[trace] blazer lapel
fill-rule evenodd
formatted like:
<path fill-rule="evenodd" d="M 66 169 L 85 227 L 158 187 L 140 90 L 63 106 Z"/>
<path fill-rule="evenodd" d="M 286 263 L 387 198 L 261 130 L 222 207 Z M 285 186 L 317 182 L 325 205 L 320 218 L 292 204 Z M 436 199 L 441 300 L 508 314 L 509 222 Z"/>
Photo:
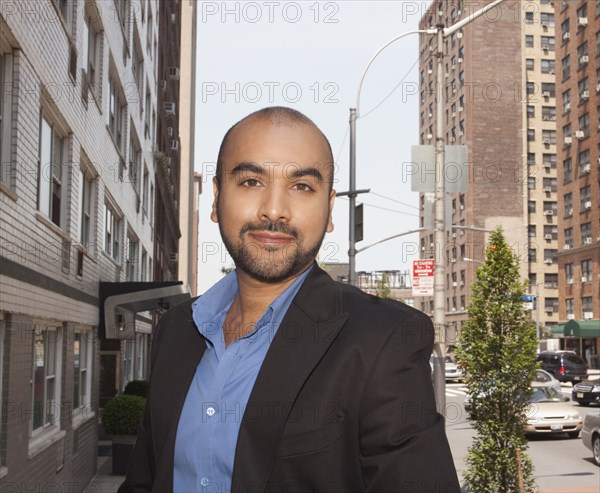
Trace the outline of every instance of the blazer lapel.
<path fill-rule="evenodd" d="M 168 325 L 163 325 L 162 330 L 168 332 L 161 335 L 163 339 L 159 359 L 169 365 L 167 371 L 162 371 L 156 374 L 162 381 L 156 383 L 157 388 L 161 388 L 160 402 L 152 410 L 159 416 L 152 416 L 156 421 L 170 425 L 165 430 L 166 434 L 155 442 L 157 457 L 163 457 L 158 461 L 157 476 L 155 480 L 155 485 L 161 485 L 157 491 L 168 491 L 172 489 L 173 481 L 174 455 L 176 436 L 180 416 L 187 394 L 190 385 L 194 377 L 198 365 L 206 347 L 204 340 L 198 331 L 191 315 L 191 305 L 189 310 L 183 310 L 181 316 L 169 321 Z M 175 327 L 178 329 L 170 331 L 168 327 Z"/>
<path fill-rule="evenodd" d="M 286 421 L 292 406 L 302 386 L 314 368 L 324 355 L 346 321 L 348 314 L 341 312 L 341 291 L 335 282 L 315 264 L 311 272 L 290 306 L 274 338 L 259 372 L 241 423 L 236 449 L 232 481 L 232 492 L 243 492 L 252 484 L 252 491 L 263 491 L 268 480 Z"/>

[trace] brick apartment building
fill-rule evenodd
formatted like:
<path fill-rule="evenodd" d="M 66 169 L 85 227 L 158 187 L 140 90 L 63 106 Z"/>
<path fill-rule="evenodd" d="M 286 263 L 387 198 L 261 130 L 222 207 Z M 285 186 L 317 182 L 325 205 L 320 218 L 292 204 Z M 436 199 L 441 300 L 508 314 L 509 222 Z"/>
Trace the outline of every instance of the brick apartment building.
<path fill-rule="evenodd" d="M 502 227 L 509 243 L 520 258 L 522 278 L 530 280 L 529 293 L 539 295 L 531 318 L 539 317 L 541 326 L 556 326 L 558 322 L 558 235 L 557 202 L 555 17 L 553 2 L 548 0 L 524 3 L 507 1 L 454 34 L 444 45 L 444 73 L 439 75 L 444 91 L 444 131 L 446 144 L 468 146 L 469 179 L 467 192 L 452 194 L 450 200 L 453 225 L 491 230 L 498 226 Z M 466 309 L 471 297 L 470 289 L 477 268 L 484 258 L 487 233 L 464 228 L 447 232 L 445 249 L 446 281 L 446 319 L 451 329 L 459 330 L 467 316 Z M 421 103 L 420 108 L 420 142 L 433 145 L 436 126 L 435 107 L 436 61 L 433 55 L 436 42 L 435 36 L 422 36 L 420 44 Z M 420 28 L 434 27 L 440 22 L 449 27 L 489 2 L 473 2 L 458 0 L 436 0 L 422 18 Z M 433 231 L 423 231 L 420 236 L 422 258 L 433 258 Z M 433 312 L 433 298 L 417 299 L 417 306 L 429 313 Z M 421 226 L 424 226 L 426 197 L 421 194 Z"/>
<path fill-rule="evenodd" d="M 555 331 L 563 339 L 564 347 L 573 348 L 584 354 L 586 347 L 593 346 L 596 355 L 600 354 L 600 0 L 581 0 L 566 2 L 556 2 L 554 6 L 557 29 L 557 59 L 560 63 L 560 68 L 557 72 L 557 84 L 558 112 L 557 125 L 559 137 L 558 151 L 559 173 L 558 179 L 559 249 L 559 313 L 562 324 Z"/>
<path fill-rule="evenodd" d="M 128 380 L 147 377 L 153 311 L 131 312 L 134 328 L 126 339 L 105 345 L 109 325 L 102 323 L 101 287 L 107 283 L 151 283 L 156 263 L 155 252 L 156 222 L 177 199 L 178 181 L 193 180 L 193 169 L 184 177 L 175 169 L 167 186 L 174 185 L 174 191 L 157 210 L 157 128 L 160 124 L 168 136 L 165 108 L 157 105 L 165 71 L 179 66 L 178 55 L 159 50 L 164 15 L 168 12 L 168 28 L 173 32 L 179 28 L 181 2 L 156 0 L 3 0 L 0 5 L 0 209 L 0 489 L 20 491 L 82 491 L 96 471 L 99 400 L 102 386 L 113 393 L 121 391 Z M 167 96 L 177 95 L 177 88 L 166 87 Z M 177 265 L 171 265 L 172 279 L 176 279 Z"/>

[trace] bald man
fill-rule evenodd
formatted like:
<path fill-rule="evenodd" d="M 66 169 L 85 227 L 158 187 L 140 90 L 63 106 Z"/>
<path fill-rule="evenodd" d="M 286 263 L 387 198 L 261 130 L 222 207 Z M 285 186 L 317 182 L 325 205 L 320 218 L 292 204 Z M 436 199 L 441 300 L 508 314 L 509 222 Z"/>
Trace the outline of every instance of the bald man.
<path fill-rule="evenodd" d="M 428 361 L 433 345 L 433 327 L 428 317 L 407 305 L 371 296 L 353 287 L 335 282 L 314 262 L 326 232 L 333 231 L 333 159 L 328 139 L 310 119 L 291 108 L 273 107 L 254 112 L 233 126 L 224 137 L 219 153 L 211 219 L 218 224 L 225 245 L 237 268 L 200 297 L 172 308 L 159 322 L 152 348 L 152 369 L 146 410 L 127 477 L 118 492 L 238 493 L 277 492 L 385 493 L 420 492 L 456 493 L 460 490 L 444 430 L 443 418 L 436 412 Z"/>

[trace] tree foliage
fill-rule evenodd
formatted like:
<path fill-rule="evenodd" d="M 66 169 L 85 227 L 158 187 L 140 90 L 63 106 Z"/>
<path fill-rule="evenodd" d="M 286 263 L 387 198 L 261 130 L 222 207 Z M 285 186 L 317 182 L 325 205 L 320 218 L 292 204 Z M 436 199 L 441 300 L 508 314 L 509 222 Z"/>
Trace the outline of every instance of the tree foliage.
<path fill-rule="evenodd" d="M 464 475 L 469 492 L 477 493 L 501 493 L 518 492 L 518 466 L 516 458 L 516 448 L 521 449 L 522 475 L 526 493 L 535 490 L 532 462 L 525 452 L 527 444 L 523 429 L 527 414 L 530 386 L 536 366 L 536 352 L 537 344 L 535 326 L 523 308 L 521 296 L 525 293 L 526 284 L 521 281 L 519 273 L 519 261 L 505 241 L 502 231 L 499 227 L 491 235 L 484 264 L 477 269 L 476 279 L 472 287 L 472 299 L 468 307 L 468 319 L 462 328 L 456 354 L 457 361 L 463 368 L 467 390 L 476 419 L 473 423 L 476 434 L 467 458 L 467 468 Z"/>
<path fill-rule="evenodd" d="M 384 272 L 381 279 L 376 282 L 376 296 L 385 299 L 395 299 L 391 292 L 391 290 L 387 273 Z"/>

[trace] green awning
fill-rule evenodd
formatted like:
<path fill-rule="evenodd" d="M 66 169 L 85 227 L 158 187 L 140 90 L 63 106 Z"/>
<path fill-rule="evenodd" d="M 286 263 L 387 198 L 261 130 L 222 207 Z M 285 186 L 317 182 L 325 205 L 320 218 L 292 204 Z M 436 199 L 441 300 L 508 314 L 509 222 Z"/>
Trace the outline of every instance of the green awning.
<path fill-rule="evenodd" d="M 600 337 L 600 320 L 570 320 L 565 324 L 556 326 L 551 328 L 551 333 L 559 335 L 564 335 L 564 337 L 589 338 Z"/>

